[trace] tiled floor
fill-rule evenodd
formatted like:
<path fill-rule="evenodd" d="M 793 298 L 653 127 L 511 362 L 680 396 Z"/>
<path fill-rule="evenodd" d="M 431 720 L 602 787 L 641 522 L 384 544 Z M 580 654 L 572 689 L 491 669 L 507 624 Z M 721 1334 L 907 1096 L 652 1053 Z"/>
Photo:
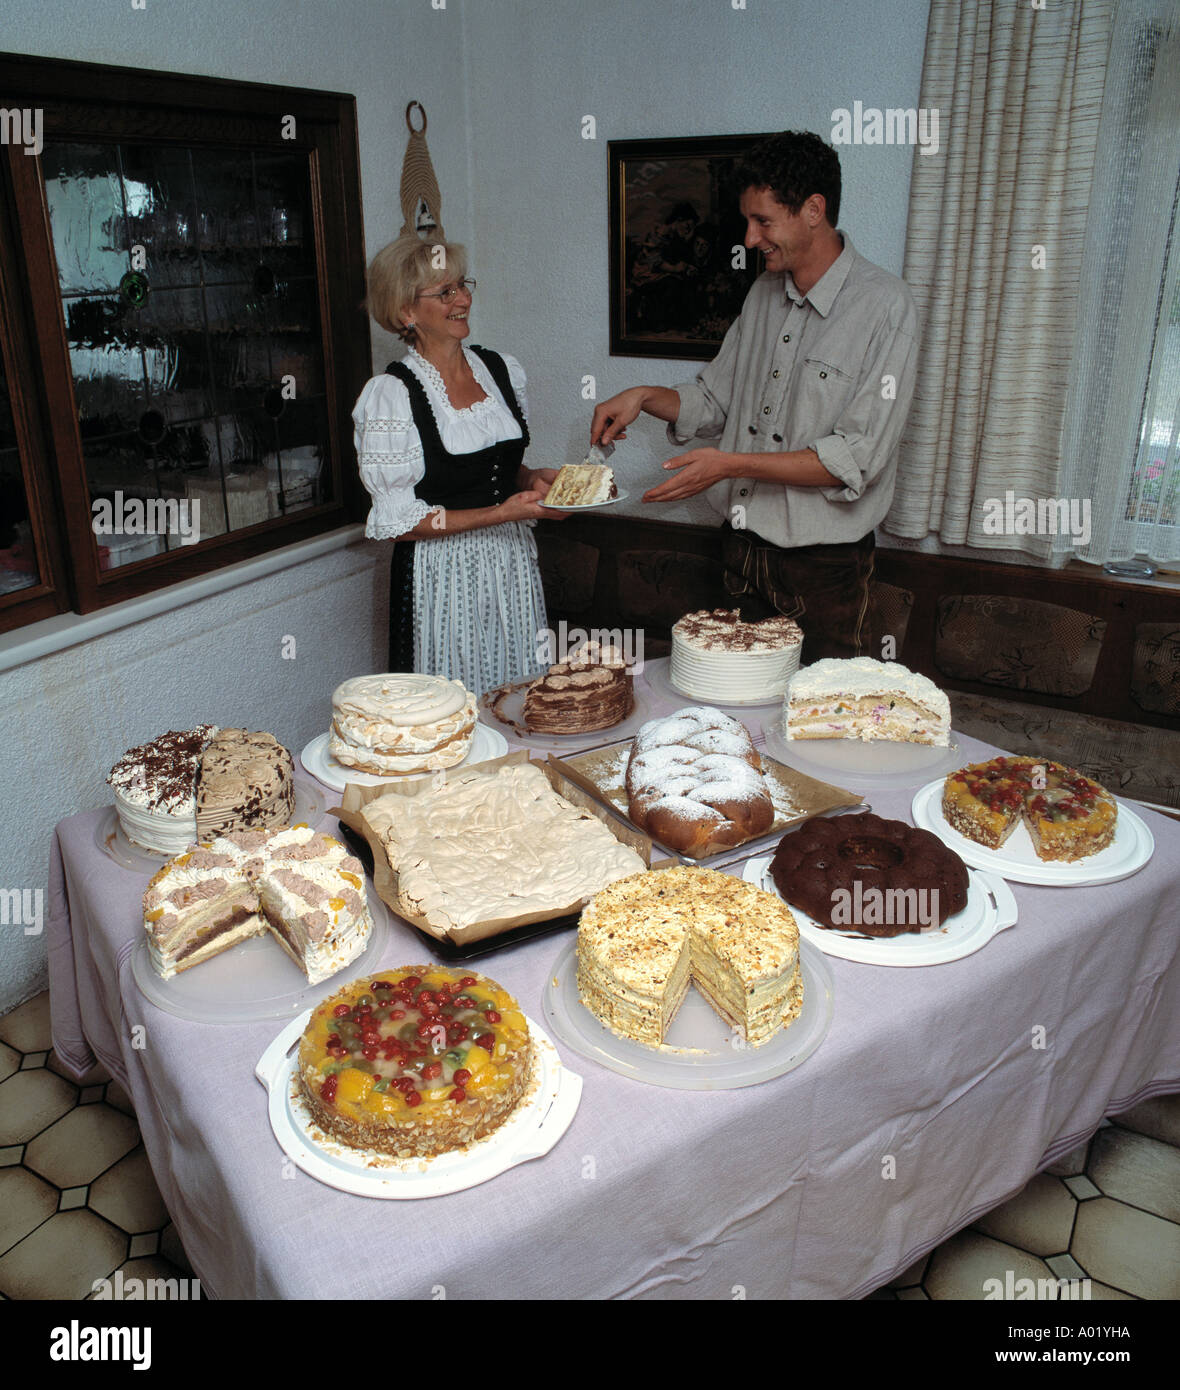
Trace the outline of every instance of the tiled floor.
<path fill-rule="evenodd" d="M 152 1177 L 128 1097 L 100 1068 L 77 1085 L 64 1077 L 51 1050 L 47 992 L 0 1018 L 0 1295 L 8 1299 L 92 1298 L 96 1282 L 122 1271 L 123 1279 L 189 1279 L 193 1276 Z M 1180 1299 L 1180 1094 L 1149 1102 L 1103 1126 L 1089 1143 L 1033 1179 L 1017 1197 L 951 1238 L 872 1299 L 980 1300 L 985 1296 L 985 1280 L 1089 1279 L 1091 1299 Z"/>

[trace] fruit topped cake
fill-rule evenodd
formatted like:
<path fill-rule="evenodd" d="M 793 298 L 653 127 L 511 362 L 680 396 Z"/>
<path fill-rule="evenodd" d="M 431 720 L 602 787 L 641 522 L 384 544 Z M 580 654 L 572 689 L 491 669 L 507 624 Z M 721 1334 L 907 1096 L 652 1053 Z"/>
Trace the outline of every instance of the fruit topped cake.
<path fill-rule="evenodd" d="M 532 1068 L 532 1045 L 527 1022 L 516 1001 L 497 983 L 473 972 L 424 965 L 404 967 L 355 981 L 316 1007 L 301 1040 L 298 1061 L 299 1088 L 313 1119 L 327 1134 L 353 1148 L 373 1150 L 394 1157 L 423 1157 L 457 1150 L 492 1133 L 505 1122 L 525 1094 Z"/>
<path fill-rule="evenodd" d="M 1076 861 L 1100 852 L 1112 843 L 1117 823 L 1117 802 L 1102 786 L 1073 769 L 1055 762 L 1026 756 L 1002 756 L 985 763 L 971 765 L 947 776 L 941 808 L 949 825 L 965 837 L 992 850 L 1002 846 L 1022 819 L 1026 825 L 1037 856 L 1044 861 Z"/>

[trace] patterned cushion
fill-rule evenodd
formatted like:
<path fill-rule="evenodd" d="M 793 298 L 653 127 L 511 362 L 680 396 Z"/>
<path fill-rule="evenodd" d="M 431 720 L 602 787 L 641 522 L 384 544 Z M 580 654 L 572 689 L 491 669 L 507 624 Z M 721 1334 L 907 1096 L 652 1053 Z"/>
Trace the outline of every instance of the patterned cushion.
<path fill-rule="evenodd" d="M 940 672 L 950 678 L 1063 696 L 1082 695 L 1090 686 L 1106 626 L 1105 620 L 1076 610 L 1023 597 L 984 595 L 958 595 L 939 600 L 934 658 Z"/>
<path fill-rule="evenodd" d="M 1131 686 L 1132 699 L 1144 710 L 1180 716 L 1180 627 L 1167 623 L 1138 624 L 1135 630 L 1135 642 L 1132 659 Z"/>

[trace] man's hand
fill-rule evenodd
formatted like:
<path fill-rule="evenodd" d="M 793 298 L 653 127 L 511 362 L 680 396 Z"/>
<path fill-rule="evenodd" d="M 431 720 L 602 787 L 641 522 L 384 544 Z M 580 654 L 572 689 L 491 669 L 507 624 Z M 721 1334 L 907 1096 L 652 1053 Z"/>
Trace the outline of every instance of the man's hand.
<path fill-rule="evenodd" d="M 638 386 L 621 392 L 598 405 L 592 417 L 591 445 L 604 445 L 626 437 L 626 427 L 632 423 L 642 411 L 646 391 L 646 387 Z"/>
<path fill-rule="evenodd" d="M 668 460 L 662 465 L 665 470 L 674 470 L 676 475 L 644 493 L 643 502 L 666 502 L 680 500 L 696 495 L 718 482 L 731 477 L 741 476 L 738 470 L 741 456 L 723 452 L 711 446 L 692 450 L 684 454 Z"/>

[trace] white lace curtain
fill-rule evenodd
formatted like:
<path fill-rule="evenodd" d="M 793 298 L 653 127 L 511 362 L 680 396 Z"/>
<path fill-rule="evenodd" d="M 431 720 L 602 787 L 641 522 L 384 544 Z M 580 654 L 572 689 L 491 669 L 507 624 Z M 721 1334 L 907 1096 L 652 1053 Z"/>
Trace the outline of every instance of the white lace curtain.
<path fill-rule="evenodd" d="M 900 448 L 897 492 L 884 528 L 897 536 L 1049 557 L 1051 537 L 997 528 L 995 507 L 1006 499 L 1060 495 L 1059 447 L 1079 299 L 1087 218 L 1115 0 L 1054 0 L 1043 8 L 1007 0 L 932 0 L 921 89 L 921 107 L 936 108 L 946 137 L 939 155 L 915 154 L 904 271 L 922 315 L 923 335 L 915 397 Z"/>
<path fill-rule="evenodd" d="M 1071 545 L 1067 537 L 1054 542 L 1054 551 L 1101 563 L 1143 556 L 1158 562 L 1180 560 L 1180 223 L 1176 218 L 1180 179 L 1180 19 L 1175 0 L 1120 0 L 1108 70 L 1082 274 L 1082 295 L 1062 444 L 1062 489 L 1092 500 L 1092 527 L 1088 545 Z"/>

